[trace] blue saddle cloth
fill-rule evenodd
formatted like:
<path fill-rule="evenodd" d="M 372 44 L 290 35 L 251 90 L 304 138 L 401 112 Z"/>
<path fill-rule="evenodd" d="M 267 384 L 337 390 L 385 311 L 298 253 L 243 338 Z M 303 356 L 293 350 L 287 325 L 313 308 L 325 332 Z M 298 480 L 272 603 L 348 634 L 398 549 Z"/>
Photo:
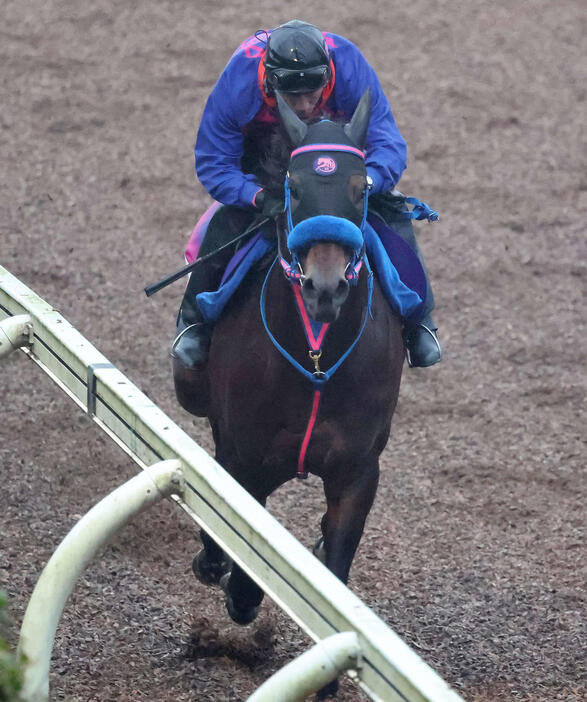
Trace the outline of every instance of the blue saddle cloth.
<path fill-rule="evenodd" d="M 375 267 L 382 290 L 391 307 L 403 317 L 418 321 L 420 311 L 423 307 L 426 289 L 426 277 L 421 264 L 415 254 L 406 242 L 382 222 L 375 218 L 366 224 L 364 234 L 367 255 Z M 230 299 L 250 269 L 268 253 L 275 249 L 275 244 L 258 233 L 238 251 L 228 265 L 218 290 L 200 293 L 197 297 L 197 302 L 205 321 L 211 323 L 216 322 Z"/>

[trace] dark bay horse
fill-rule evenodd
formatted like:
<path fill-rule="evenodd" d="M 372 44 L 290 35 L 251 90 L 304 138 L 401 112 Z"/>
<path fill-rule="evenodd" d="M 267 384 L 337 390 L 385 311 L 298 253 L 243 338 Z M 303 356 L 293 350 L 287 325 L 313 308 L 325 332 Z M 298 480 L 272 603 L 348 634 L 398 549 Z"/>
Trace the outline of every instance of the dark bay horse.
<path fill-rule="evenodd" d="M 283 230 L 279 235 L 279 251 L 291 265 L 287 279 L 279 262 L 269 270 L 251 270 L 214 327 L 208 363 L 201 371 L 188 371 L 175 360 L 174 377 L 178 402 L 190 412 L 209 417 L 216 448 L 216 460 L 262 504 L 283 483 L 306 471 L 322 478 L 327 507 L 321 522 L 320 554 L 328 568 L 345 583 L 378 485 L 380 455 L 387 442 L 398 395 L 404 356 L 400 318 L 392 309 L 366 265 L 361 265 L 348 238 L 337 239 L 323 222 L 339 221 L 343 230 L 360 231 L 367 183 L 364 161 L 361 156 L 369 119 L 370 106 L 367 92 L 347 126 L 325 121 L 307 126 L 280 100 L 281 118 L 296 148 L 289 163 L 290 225 L 315 222 L 313 236 L 291 253 Z M 264 592 L 235 564 L 223 580 L 229 615 L 243 625 L 255 619 Z M 203 532 L 204 548 L 194 560 L 194 573 L 205 582 L 217 582 L 230 567 L 220 547 Z M 312 320 L 329 325 L 321 350 L 310 355 L 305 328 Z M 349 284 L 349 266 L 359 270 L 355 285 Z M 323 374 L 344 359 L 327 381 Z"/>

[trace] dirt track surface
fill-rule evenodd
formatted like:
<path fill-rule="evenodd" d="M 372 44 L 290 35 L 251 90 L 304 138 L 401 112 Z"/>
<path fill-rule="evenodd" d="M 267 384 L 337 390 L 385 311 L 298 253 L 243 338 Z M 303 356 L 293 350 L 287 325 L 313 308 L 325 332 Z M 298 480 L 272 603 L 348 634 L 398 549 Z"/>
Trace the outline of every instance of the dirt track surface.
<path fill-rule="evenodd" d="M 147 301 L 141 288 L 179 266 L 186 237 L 208 200 L 193 176 L 192 143 L 205 98 L 234 47 L 249 33 L 297 16 L 349 37 L 361 47 L 378 72 L 410 149 L 409 168 L 399 187 L 440 209 L 441 222 L 418 228 L 436 292 L 445 362 L 429 370 L 406 371 L 391 441 L 383 457 L 380 491 L 351 573 L 350 587 L 470 702 L 585 700 L 584 479 L 586 425 L 585 276 L 587 189 L 585 141 L 585 13 L 580 0 L 478 3 L 301 2 L 278 12 L 270 2 L 52 2 L 4 0 L 0 36 L 0 262 L 53 305 L 192 436 L 211 450 L 206 422 L 191 418 L 175 404 L 167 353 L 183 285 L 177 284 Z M 268 676 L 309 646 L 309 640 L 268 600 L 255 624 L 241 629 L 228 620 L 219 590 L 205 588 L 191 577 L 190 560 L 199 547 L 194 526 L 167 502 L 135 520 L 86 571 L 67 606 L 55 645 L 51 682 L 54 699 L 131 701 L 244 700 Z M 136 472 L 134 465 L 33 365 L 18 353 L 0 367 L 0 530 L 0 586 L 9 592 L 17 624 L 44 563 L 69 529 L 99 498 Z M 313 543 L 324 503 L 317 479 L 283 487 L 268 508 L 306 544 Z M 345 681 L 338 699 L 348 701 L 364 697 Z"/>

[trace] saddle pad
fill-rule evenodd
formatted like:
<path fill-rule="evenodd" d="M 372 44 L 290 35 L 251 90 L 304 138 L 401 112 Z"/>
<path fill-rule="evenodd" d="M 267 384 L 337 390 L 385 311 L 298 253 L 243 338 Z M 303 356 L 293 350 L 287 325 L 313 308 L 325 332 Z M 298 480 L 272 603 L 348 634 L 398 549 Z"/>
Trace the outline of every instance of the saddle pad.
<path fill-rule="evenodd" d="M 423 307 L 423 297 L 414 289 L 406 284 L 400 275 L 395 263 L 391 261 L 387 250 L 378 234 L 368 221 L 363 231 L 367 255 L 376 269 L 378 279 L 383 292 L 392 309 L 397 312 L 403 318 L 409 318 L 418 322 L 420 311 Z M 397 237 L 414 258 L 417 258 L 407 244 Z M 412 276 L 413 282 L 417 283 L 416 276 Z"/>
<path fill-rule="evenodd" d="M 227 267 L 220 285 L 217 291 L 205 292 L 198 294 L 196 299 L 204 320 L 209 323 L 215 323 L 220 316 L 224 308 L 252 266 L 264 257 L 267 253 L 275 248 L 274 244 L 263 237 L 261 231 L 251 238 L 247 244 L 237 251 L 229 263 Z"/>
<path fill-rule="evenodd" d="M 368 221 L 377 234 L 389 258 L 398 272 L 401 280 L 410 288 L 418 293 L 425 302 L 427 290 L 427 276 L 422 264 L 416 253 L 410 246 L 394 229 L 394 224 L 388 225 L 378 217 L 369 215 Z"/>
<path fill-rule="evenodd" d="M 220 202 L 215 201 L 208 208 L 204 214 L 200 217 L 189 238 L 185 251 L 185 259 L 187 263 L 191 263 L 198 257 L 199 251 L 210 222 L 212 218 L 217 211 L 222 206 Z"/>
<path fill-rule="evenodd" d="M 197 302 L 205 322 L 213 323 L 217 321 L 226 305 L 250 269 L 270 251 L 275 249 L 275 243 L 268 240 L 258 233 L 238 251 L 228 265 L 218 291 L 200 293 L 197 297 Z M 422 296 L 402 281 L 396 267 L 390 260 L 386 249 L 379 236 L 368 223 L 364 232 L 367 255 L 375 265 L 382 290 L 391 307 L 404 318 L 418 319 L 418 313 L 422 306 Z M 416 273 L 412 271 L 411 278 L 414 284 L 421 284 Z M 406 247 L 411 252 L 407 244 L 397 237 Z M 416 258 L 412 251 L 412 257 Z"/>

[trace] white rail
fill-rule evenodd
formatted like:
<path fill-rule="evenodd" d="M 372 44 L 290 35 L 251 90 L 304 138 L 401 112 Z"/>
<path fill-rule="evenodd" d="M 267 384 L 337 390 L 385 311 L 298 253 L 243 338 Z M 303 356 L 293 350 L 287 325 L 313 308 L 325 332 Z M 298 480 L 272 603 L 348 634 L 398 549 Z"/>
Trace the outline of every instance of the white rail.
<path fill-rule="evenodd" d="M 169 460 L 155 465 L 138 474 L 105 497 L 80 519 L 57 548 L 43 570 L 33 592 L 22 623 L 19 642 L 19 653 L 24 655 L 27 661 L 21 698 L 29 702 L 43 702 L 49 698 L 49 669 L 55 634 L 63 608 L 79 576 L 100 548 L 134 516 L 152 504 L 174 493 L 179 494 L 184 490 L 179 461 Z"/>
<path fill-rule="evenodd" d="M 313 647 L 285 666 L 260 686 L 246 702 L 296 702 L 319 690 L 336 678 L 343 672 L 349 669 L 360 670 L 360 648 L 357 635 L 351 631 L 333 635 L 317 643 Z"/>
<path fill-rule="evenodd" d="M 143 468 L 167 459 L 178 459 L 186 483 L 183 497 L 172 497 L 199 525 L 206 529 L 225 550 L 264 590 L 286 612 L 316 641 L 344 632 L 356 632 L 361 650 L 361 667 L 352 676 L 372 699 L 388 702 L 457 702 L 462 699 L 385 624 L 224 471 L 217 463 L 101 354 L 54 309 L 0 265 L 0 321 L 18 315 L 28 315 L 33 327 L 32 344 L 22 350 L 37 364 L 117 443 Z"/>

